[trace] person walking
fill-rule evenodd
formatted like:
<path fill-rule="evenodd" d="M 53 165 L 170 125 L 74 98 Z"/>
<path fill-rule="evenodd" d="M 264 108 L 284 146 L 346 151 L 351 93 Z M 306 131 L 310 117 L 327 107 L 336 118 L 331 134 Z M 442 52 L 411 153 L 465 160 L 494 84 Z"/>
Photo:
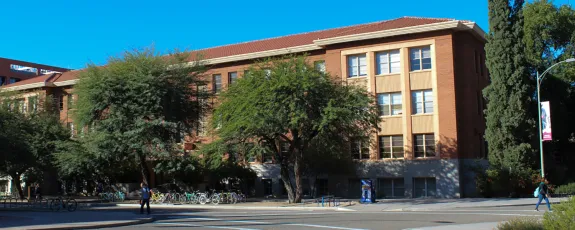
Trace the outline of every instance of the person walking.
<path fill-rule="evenodd" d="M 144 205 L 148 206 L 147 207 L 147 214 L 150 214 L 150 201 L 151 193 L 146 183 L 141 183 L 141 196 L 142 198 L 141 203 L 140 214 L 143 214 L 144 209 Z"/>
<path fill-rule="evenodd" d="M 39 183 L 36 183 L 35 185 L 34 192 L 36 201 L 37 200 L 41 200 L 42 198 L 41 189 Z"/>
<path fill-rule="evenodd" d="M 551 209 L 550 203 L 548 198 L 550 197 L 548 192 L 548 186 L 544 183 L 546 182 L 541 182 L 536 190 L 537 192 L 538 190 L 538 201 L 536 205 L 535 211 L 539 211 L 538 208 L 541 203 L 543 199 L 545 200 L 549 211 L 553 211 Z"/>

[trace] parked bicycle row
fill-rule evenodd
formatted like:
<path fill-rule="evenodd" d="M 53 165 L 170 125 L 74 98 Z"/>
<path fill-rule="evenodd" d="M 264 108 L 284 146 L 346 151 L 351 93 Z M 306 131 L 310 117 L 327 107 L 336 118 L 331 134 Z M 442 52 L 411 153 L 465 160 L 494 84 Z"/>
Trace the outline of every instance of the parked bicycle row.
<path fill-rule="evenodd" d="M 177 203 L 194 204 L 200 204 L 204 205 L 210 203 L 215 205 L 220 204 L 235 204 L 239 202 L 246 202 L 247 198 L 244 194 L 237 192 L 217 192 L 213 190 L 210 192 L 201 192 L 197 191 L 193 192 L 186 192 L 182 193 L 172 192 L 163 193 L 157 190 L 152 190 L 151 203 L 169 203 L 173 204 Z"/>
<path fill-rule="evenodd" d="M 48 209 L 54 211 L 66 210 L 70 212 L 76 211 L 78 207 L 78 203 L 75 199 L 68 197 L 69 198 L 59 197 L 47 199 L 41 198 L 43 199 L 21 199 L 10 197 L 5 197 L 0 200 L 0 207 L 5 208 L 16 208 L 39 209 Z"/>

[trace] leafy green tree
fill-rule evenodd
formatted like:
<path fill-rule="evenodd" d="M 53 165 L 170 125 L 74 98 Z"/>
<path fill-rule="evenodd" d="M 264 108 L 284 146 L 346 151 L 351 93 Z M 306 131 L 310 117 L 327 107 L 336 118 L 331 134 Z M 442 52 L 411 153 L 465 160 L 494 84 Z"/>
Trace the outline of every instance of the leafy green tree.
<path fill-rule="evenodd" d="M 534 153 L 531 144 L 535 133 L 535 123 L 533 117 L 529 112 L 533 96 L 533 84 L 528 71 L 523 39 L 523 0 L 510 1 L 506 0 L 489 0 L 489 32 L 486 49 L 487 66 L 490 72 L 491 84 L 483 91 L 487 101 L 486 119 L 487 125 L 485 137 L 488 143 L 490 165 L 495 169 L 505 172 L 513 179 L 530 178 L 530 170 L 534 163 L 533 159 Z M 509 189 L 516 189 L 517 183 L 507 183 L 513 186 Z"/>
<path fill-rule="evenodd" d="M 31 138 L 31 127 L 30 123 L 25 115 L 13 109 L 8 110 L 5 106 L 0 109 L 0 140 L 2 144 L 0 147 L 0 173 L 8 175 L 12 178 L 12 187 L 17 188 L 20 197 L 24 199 L 24 194 L 21 185 L 21 179 L 23 174 L 34 167 L 36 164 L 34 155 L 30 147 L 29 142 Z"/>
<path fill-rule="evenodd" d="M 179 52 L 174 53 L 167 56 L 161 56 L 151 48 L 126 52 L 120 57 L 111 57 L 105 67 L 99 67 L 92 64 L 79 74 L 79 82 L 75 87 L 75 93 L 78 97 L 76 107 L 75 120 L 82 125 L 94 124 L 94 131 L 98 136 L 96 145 L 100 154 L 108 155 L 104 159 L 112 159 L 122 162 L 135 162 L 139 165 L 143 181 L 148 182 L 150 173 L 147 165 L 148 161 L 171 157 L 182 152 L 178 144 L 182 138 L 182 134 L 191 133 L 192 129 L 197 126 L 199 115 L 204 111 L 204 105 L 193 99 L 199 96 L 192 86 L 202 84 L 202 75 L 206 69 L 203 62 L 199 60 L 188 64 L 189 56 Z"/>
<path fill-rule="evenodd" d="M 311 146 L 328 138 L 341 149 L 349 149 L 350 140 L 369 142 L 369 134 L 374 131 L 379 118 L 373 98 L 361 89 L 332 80 L 329 75 L 316 70 L 306 60 L 305 56 L 289 56 L 282 59 L 264 61 L 251 67 L 248 74 L 219 95 L 219 104 L 214 111 L 212 124 L 216 134 L 226 143 L 254 142 L 276 151 L 275 161 L 279 163 L 282 180 L 291 202 L 300 202 L 302 198 L 302 180 L 305 159 L 310 154 Z M 279 152 L 281 143 L 286 143 L 289 148 Z"/>
<path fill-rule="evenodd" d="M 557 67 L 547 74 L 541 86 L 541 101 L 550 101 L 553 124 L 553 140 L 544 142 L 545 170 L 546 176 L 553 184 L 561 184 L 569 182 L 575 175 L 575 171 L 569 163 L 575 161 L 575 156 L 571 153 L 575 145 L 575 122 L 572 118 L 575 114 L 575 64 L 564 64 Z M 529 63 L 533 67 L 531 71 L 532 76 L 536 75 L 537 70 L 540 74 L 555 63 L 575 56 L 575 11 L 568 5 L 556 6 L 552 2 L 544 0 L 527 3 L 524 8 L 525 22 L 524 26 L 526 51 Z M 535 104 L 532 109 L 536 113 L 537 108 Z"/>

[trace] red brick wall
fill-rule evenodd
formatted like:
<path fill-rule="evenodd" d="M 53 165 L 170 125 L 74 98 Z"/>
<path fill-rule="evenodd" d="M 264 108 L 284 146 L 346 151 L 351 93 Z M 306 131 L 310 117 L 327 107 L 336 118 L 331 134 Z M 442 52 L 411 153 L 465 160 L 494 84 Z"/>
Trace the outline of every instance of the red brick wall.
<path fill-rule="evenodd" d="M 488 85 L 488 78 L 487 70 L 484 64 L 485 55 L 484 46 L 484 42 L 468 33 L 460 32 L 454 34 L 456 75 L 457 114 L 458 144 L 461 158 L 467 158 L 469 159 L 482 157 L 486 151 L 482 137 L 486 128 L 483 113 L 484 107 L 482 97 L 483 99 L 482 89 Z"/>

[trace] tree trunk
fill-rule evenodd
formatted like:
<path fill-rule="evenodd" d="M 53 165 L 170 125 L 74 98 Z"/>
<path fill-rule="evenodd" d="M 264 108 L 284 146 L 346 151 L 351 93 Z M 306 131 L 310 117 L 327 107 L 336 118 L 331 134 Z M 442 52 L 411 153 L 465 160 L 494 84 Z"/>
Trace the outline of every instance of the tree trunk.
<path fill-rule="evenodd" d="M 290 178 L 289 173 L 289 169 L 286 167 L 288 167 L 287 162 L 281 162 L 281 167 L 280 172 L 281 178 L 288 194 L 288 198 L 290 203 L 291 203 L 295 202 L 295 198 L 294 191 Z"/>
<path fill-rule="evenodd" d="M 150 172 L 147 166 L 147 162 L 146 161 L 145 156 L 141 155 L 139 157 L 139 163 L 141 168 L 142 182 L 147 184 L 147 185 L 151 184 L 149 182 L 150 175 Z"/>
<path fill-rule="evenodd" d="M 20 175 L 14 174 L 15 175 L 10 175 L 12 178 L 12 187 L 16 187 L 18 191 L 20 198 L 20 199 L 24 199 L 24 194 L 22 188 Z"/>
<path fill-rule="evenodd" d="M 294 176 L 296 187 L 294 202 L 295 203 L 301 203 L 303 190 L 302 181 L 302 163 L 301 165 L 302 158 L 300 149 L 296 148 L 294 148 L 295 159 L 294 164 Z"/>

